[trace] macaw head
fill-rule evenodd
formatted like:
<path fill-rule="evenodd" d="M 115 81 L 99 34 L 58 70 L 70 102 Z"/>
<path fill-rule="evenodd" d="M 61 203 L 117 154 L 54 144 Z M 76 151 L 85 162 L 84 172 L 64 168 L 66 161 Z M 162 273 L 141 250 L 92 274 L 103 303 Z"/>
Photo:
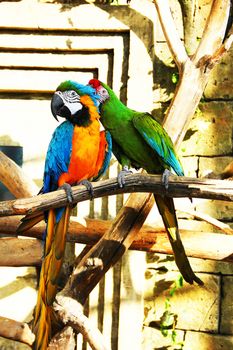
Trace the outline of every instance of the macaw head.
<path fill-rule="evenodd" d="M 56 120 L 58 120 L 58 116 L 66 119 L 74 123 L 78 123 L 79 118 L 89 117 L 90 112 L 98 114 L 99 97 L 96 93 L 95 89 L 89 85 L 86 86 L 70 80 L 61 83 L 57 88 L 52 98 L 51 103 L 51 110 L 53 115 Z"/>
<path fill-rule="evenodd" d="M 108 86 L 97 79 L 91 79 L 88 84 L 90 86 L 94 88 L 99 97 L 99 102 L 102 103 L 103 103 L 110 98 L 110 92 L 112 91 Z"/>

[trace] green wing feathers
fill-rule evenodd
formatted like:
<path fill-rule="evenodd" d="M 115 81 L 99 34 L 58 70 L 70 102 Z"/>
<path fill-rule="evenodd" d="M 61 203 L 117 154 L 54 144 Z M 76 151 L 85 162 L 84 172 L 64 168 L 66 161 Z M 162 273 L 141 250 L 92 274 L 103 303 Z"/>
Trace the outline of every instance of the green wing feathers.
<path fill-rule="evenodd" d="M 56 225 L 55 211 L 50 208 L 48 215 L 47 230 L 45 246 L 45 251 L 41 269 L 38 296 L 34 319 L 33 330 L 36 336 L 36 340 L 34 344 L 34 350 L 42 350 L 47 349 L 47 345 L 51 337 L 51 319 L 53 316 L 53 311 L 52 306 L 57 292 L 58 282 L 64 255 L 66 239 L 66 235 L 68 228 L 71 211 L 71 207 L 66 207 L 61 218 Z"/>
<path fill-rule="evenodd" d="M 161 124 L 156 121 L 150 114 L 146 113 L 136 113 L 133 119 L 133 123 L 138 132 L 139 132 L 146 142 L 157 154 L 161 162 L 165 168 L 171 167 L 177 175 L 182 176 L 184 175 L 182 166 L 177 156 L 172 142 L 169 136 Z"/>
<path fill-rule="evenodd" d="M 174 254 L 175 261 L 185 281 L 191 284 L 194 282 L 198 283 L 199 285 L 203 285 L 203 283 L 194 273 L 189 262 L 187 257 L 180 237 L 173 199 L 169 197 L 154 194 L 155 200 L 164 223 Z"/>

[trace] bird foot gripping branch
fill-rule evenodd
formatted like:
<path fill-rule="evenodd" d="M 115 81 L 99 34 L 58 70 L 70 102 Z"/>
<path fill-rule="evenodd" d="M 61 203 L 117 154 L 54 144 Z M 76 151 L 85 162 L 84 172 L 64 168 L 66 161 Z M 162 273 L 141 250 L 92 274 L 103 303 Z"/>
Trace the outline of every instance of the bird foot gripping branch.
<path fill-rule="evenodd" d="M 120 188 L 123 188 L 125 184 L 125 176 L 126 176 L 133 173 L 131 170 L 129 170 L 128 166 L 125 165 L 119 173 L 117 177 L 117 180 Z"/>
<path fill-rule="evenodd" d="M 93 186 L 91 182 L 85 179 L 77 183 L 77 185 L 81 185 L 85 186 L 88 192 L 89 192 L 90 197 L 91 201 L 94 197 L 94 191 Z"/>
<path fill-rule="evenodd" d="M 74 197 L 73 198 L 73 193 L 71 185 L 67 183 L 64 183 L 63 185 L 58 188 L 59 189 L 63 189 L 65 191 L 69 205 L 72 206 Z"/>
<path fill-rule="evenodd" d="M 165 169 L 162 175 L 162 183 L 164 184 L 165 190 L 168 190 L 169 186 L 169 178 L 172 174 L 170 170 L 169 169 Z"/>

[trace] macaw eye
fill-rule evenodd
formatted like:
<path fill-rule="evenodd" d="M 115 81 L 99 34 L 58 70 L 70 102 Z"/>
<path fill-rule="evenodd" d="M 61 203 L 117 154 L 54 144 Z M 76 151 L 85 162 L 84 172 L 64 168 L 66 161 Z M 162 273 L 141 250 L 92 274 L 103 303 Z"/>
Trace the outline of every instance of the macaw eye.
<path fill-rule="evenodd" d="M 100 91 L 101 94 L 107 96 L 105 95 L 109 95 L 108 94 L 106 89 L 102 88 Z"/>
<path fill-rule="evenodd" d="M 72 103 L 78 102 L 80 101 L 80 97 L 77 93 L 77 92 L 73 90 L 69 90 L 64 92 L 64 97 L 67 102 Z"/>
<path fill-rule="evenodd" d="M 68 90 L 70 91 L 67 91 L 67 95 L 70 97 L 74 97 L 79 95 L 75 92 L 77 91 L 72 90 Z"/>

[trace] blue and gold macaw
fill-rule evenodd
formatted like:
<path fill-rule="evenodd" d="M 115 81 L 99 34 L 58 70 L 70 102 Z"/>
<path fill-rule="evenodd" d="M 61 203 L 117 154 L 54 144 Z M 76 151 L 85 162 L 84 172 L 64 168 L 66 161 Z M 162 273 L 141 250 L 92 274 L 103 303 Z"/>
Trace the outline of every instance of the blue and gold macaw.
<path fill-rule="evenodd" d="M 72 208 L 72 191 L 70 186 L 76 184 L 83 184 L 92 190 L 89 180 L 97 180 L 105 171 L 108 168 L 111 156 L 111 137 L 108 131 L 100 131 L 99 115 L 98 110 L 98 97 L 92 87 L 85 86 L 72 81 L 65 81 L 59 85 L 52 98 L 51 105 L 51 109 L 54 117 L 60 116 L 67 120 L 58 126 L 53 134 L 52 138 L 48 147 L 45 163 L 42 193 L 47 193 L 61 188 L 65 189 L 70 205 L 56 209 L 50 209 L 45 215 L 47 224 L 44 253 L 40 277 L 37 303 L 35 313 L 33 328 L 36 338 L 34 345 L 35 350 L 45 350 L 51 337 L 51 322 L 53 315 L 52 305 L 54 301 L 57 290 L 58 279 L 62 264 L 64 253 L 69 220 Z M 28 230 L 44 217 L 41 215 L 29 216 L 25 217 L 18 229 L 18 233 Z"/>

